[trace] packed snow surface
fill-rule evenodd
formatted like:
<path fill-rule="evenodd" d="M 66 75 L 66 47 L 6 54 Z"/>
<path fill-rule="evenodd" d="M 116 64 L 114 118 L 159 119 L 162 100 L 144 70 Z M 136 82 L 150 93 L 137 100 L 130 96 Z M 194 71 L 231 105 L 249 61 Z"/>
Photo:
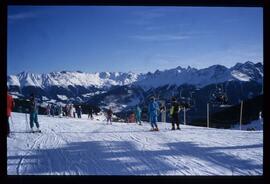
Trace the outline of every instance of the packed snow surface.
<path fill-rule="evenodd" d="M 249 123 L 250 124 L 241 125 L 241 129 L 244 130 L 252 129 L 259 130 L 263 130 L 263 119 L 258 119 L 260 120 L 255 120 Z M 240 129 L 240 125 L 237 123 L 230 129 L 235 129 L 239 130 Z"/>
<path fill-rule="evenodd" d="M 247 131 L 206 128 L 181 125 L 181 130 L 170 131 L 170 124 L 159 122 L 160 132 L 151 132 L 149 123 L 144 122 L 142 126 L 132 123 L 119 123 L 113 122 L 112 125 L 107 125 L 104 116 L 94 116 L 93 120 L 87 119 L 87 115 L 83 115 L 82 119 L 50 117 L 40 115 L 39 118 L 42 133 L 26 133 L 25 114 L 19 113 L 13 113 L 11 124 L 12 135 L 7 140 L 7 169 L 8 175 L 263 175 L 263 131 Z"/>

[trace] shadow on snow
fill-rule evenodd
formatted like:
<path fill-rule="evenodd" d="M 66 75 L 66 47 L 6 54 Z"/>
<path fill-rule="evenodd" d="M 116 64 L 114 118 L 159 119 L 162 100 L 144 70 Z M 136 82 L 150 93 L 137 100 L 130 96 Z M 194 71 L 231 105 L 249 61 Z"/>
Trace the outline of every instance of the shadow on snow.
<path fill-rule="evenodd" d="M 99 175 L 154 175 L 165 174 L 170 171 L 180 173 L 189 167 L 183 164 L 173 165 L 173 163 L 166 162 L 166 156 L 170 157 L 179 156 L 188 156 L 205 161 L 209 162 L 214 165 L 228 169 L 247 171 L 248 170 L 260 170 L 262 173 L 262 166 L 252 162 L 252 160 L 245 160 L 241 159 L 236 156 L 226 154 L 221 151 L 225 149 L 246 149 L 263 147 L 263 144 L 224 147 L 201 147 L 191 142 L 185 142 L 169 143 L 165 145 L 169 149 L 157 150 L 141 150 L 137 149 L 136 145 L 131 142 L 125 141 L 94 141 L 90 142 L 77 142 L 71 143 L 66 146 L 52 149 L 41 149 L 33 151 L 32 155 L 25 156 L 22 165 L 23 171 L 21 174 L 62 174 Z M 20 159 L 22 156 L 8 156 L 8 159 Z M 32 163 L 34 159 L 36 162 Z"/>

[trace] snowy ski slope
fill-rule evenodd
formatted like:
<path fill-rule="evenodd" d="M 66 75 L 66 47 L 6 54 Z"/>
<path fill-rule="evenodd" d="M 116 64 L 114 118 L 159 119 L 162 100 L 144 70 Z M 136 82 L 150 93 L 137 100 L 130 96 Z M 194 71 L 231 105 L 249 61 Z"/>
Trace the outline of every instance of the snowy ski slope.
<path fill-rule="evenodd" d="M 25 133 L 25 114 L 19 113 L 13 113 L 11 123 L 12 137 L 7 139 L 7 155 L 8 175 L 263 175 L 263 131 L 249 131 L 229 130 L 195 127 L 182 125 L 180 130 L 170 131 L 170 124 L 159 122 L 160 132 L 149 132 L 150 126 L 146 121 L 142 126 L 136 124 L 114 123 L 108 125 L 103 121 L 104 117 L 99 117 L 99 120 L 88 120 L 85 114 L 82 119 L 64 118 L 39 116 L 42 133 Z"/>

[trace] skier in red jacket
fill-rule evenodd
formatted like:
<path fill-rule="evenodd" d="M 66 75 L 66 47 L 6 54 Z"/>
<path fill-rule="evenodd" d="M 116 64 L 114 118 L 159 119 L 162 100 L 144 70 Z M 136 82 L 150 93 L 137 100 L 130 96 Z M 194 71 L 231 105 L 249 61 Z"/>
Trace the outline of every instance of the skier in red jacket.
<path fill-rule="evenodd" d="M 7 134 L 8 138 L 10 134 L 9 117 L 11 116 L 11 113 L 15 105 L 15 103 L 12 96 L 7 93 Z"/>

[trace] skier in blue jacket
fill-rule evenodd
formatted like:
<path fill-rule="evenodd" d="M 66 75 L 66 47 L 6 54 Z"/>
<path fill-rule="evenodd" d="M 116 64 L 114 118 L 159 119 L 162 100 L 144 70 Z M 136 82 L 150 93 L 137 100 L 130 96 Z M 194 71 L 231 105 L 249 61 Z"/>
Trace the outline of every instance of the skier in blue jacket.
<path fill-rule="evenodd" d="M 151 101 L 148 107 L 148 110 L 150 118 L 151 127 L 152 127 L 151 131 L 157 131 L 159 130 L 157 124 L 157 119 L 159 106 L 157 102 L 156 103 L 154 96 L 153 98 L 152 96 Z"/>
<path fill-rule="evenodd" d="M 33 128 L 34 124 L 35 123 L 38 132 L 42 132 L 39 129 L 38 115 L 38 107 L 36 99 L 34 94 L 32 93 L 30 96 L 30 122 L 31 132 L 34 132 Z"/>

